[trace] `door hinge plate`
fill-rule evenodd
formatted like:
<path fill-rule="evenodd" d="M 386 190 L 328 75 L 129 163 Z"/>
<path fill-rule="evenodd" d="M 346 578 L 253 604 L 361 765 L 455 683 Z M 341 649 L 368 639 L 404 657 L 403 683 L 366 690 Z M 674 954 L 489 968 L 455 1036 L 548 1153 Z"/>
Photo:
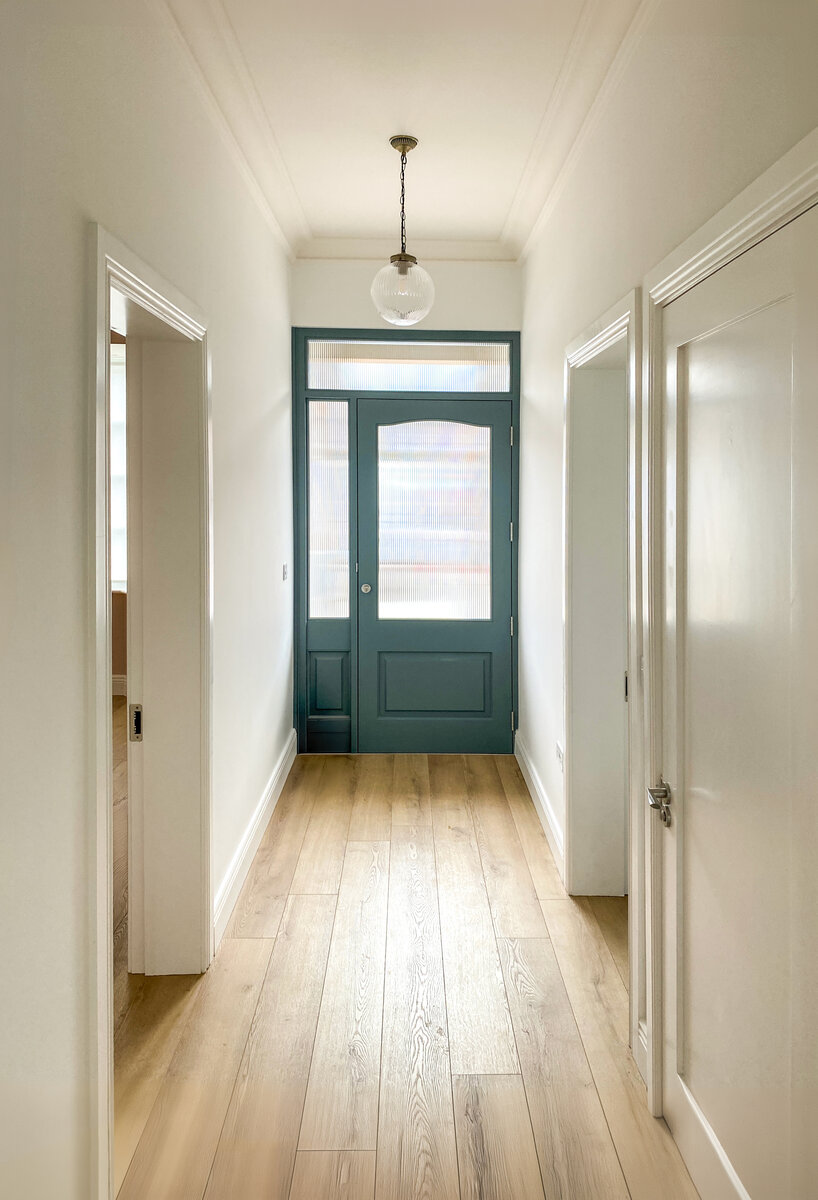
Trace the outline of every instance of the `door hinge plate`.
<path fill-rule="evenodd" d="M 513 522 L 514 521 L 510 522 L 510 542 L 512 542 L 513 544 L 514 536 L 514 529 Z"/>

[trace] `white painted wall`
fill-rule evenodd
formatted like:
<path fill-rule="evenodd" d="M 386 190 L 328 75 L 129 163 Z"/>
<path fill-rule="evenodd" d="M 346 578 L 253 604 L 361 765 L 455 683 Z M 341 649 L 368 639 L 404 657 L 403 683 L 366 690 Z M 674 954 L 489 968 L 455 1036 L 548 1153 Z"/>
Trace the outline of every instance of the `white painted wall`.
<path fill-rule="evenodd" d="M 218 887 L 291 729 L 291 591 L 281 577 L 282 562 L 292 562 L 288 265 L 271 226 L 255 203 L 158 7 L 143 0 L 14 0 L 3 8 L 0 36 L 0 340 L 0 661 L 0 963 L 0 1156 L 3 1194 L 34 1200 L 89 1200 L 90 1188 L 89 1069 L 92 830 L 95 801 L 86 749 L 92 712 L 86 651 L 91 607 L 89 542 L 93 389 L 88 253 L 89 223 L 99 221 L 206 313 L 212 361 L 215 531 L 214 662 L 214 885 Z"/>
<path fill-rule="evenodd" d="M 628 409 L 627 374 L 624 369 L 583 367 L 572 371 L 569 447 L 570 523 L 565 535 L 570 544 L 571 586 L 566 612 L 570 642 L 571 684 L 566 693 L 570 709 L 570 733 L 565 744 L 565 770 L 571 784 L 570 835 L 566 840 L 566 857 L 570 865 L 570 889 L 577 895 L 624 895 L 627 891 L 627 716 L 623 681 L 627 666 L 627 455 Z"/>
<path fill-rule="evenodd" d="M 562 569 L 562 473 L 563 369 L 565 347 L 670 251 L 818 123 L 818 90 L 815 86 L 814 47 L 818 41 L 818 6 L 805 0 L 782 0 L 774 5 L 754 0 L 667 0 L 642 6 L 646 24 L 638 41 L 627 44 L 604 102 L 590 122 L 532 241 L 524 264 L 521 459 L 520 645 L 521 649 L 520 730 L 561 831 L 564 820 L 563 776 L 554 749 L 563 736 Z"/>
<path fill-rule="evenodd" d="M 460 329 L 518 331 L 521 326 L 521 269 L 516 263 L 423 260 L 423 264 L 432 276 L 436 291 L 435 303 L 430 315 L 415 327 L 420 330 Z M 372 260 L 303 259 L 296 262 L 293 268 L 291 308 L 293 325 L 300 326 L 372 328 L 392 328 L 376 312 L 370 294 L 372 279 L 383 262 Z"/>

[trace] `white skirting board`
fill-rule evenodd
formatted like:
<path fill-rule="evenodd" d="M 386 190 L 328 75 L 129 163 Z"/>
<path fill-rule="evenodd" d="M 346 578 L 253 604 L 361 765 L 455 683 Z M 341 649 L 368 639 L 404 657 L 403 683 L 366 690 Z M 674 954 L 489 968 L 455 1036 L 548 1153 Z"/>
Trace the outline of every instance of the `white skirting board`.
<path fill-rule="evenodd" d="M 290 734 L 256 809 L 251 818 L 223 879 L 217 889 L 214 900 L 214 925 L 215 945 L 217 949 L 223 936 L 259 845 L 296 757 L 297 751 L 297 737 L 294 728 Z"/>
<path fill-rule="evenodd" d="M 532 798 L 536 810 L 550 846 L 561 876 L 564 878 L 564 845 L 563 834 L 539 775 L 531 759 L 526 744 L 518 731 L 515 736 L 515 755 Z"/>
<path fill-rule="evenodd" d="M 127 696 L 127 676 L 123 674 L 114 674 L 112 677 L 112 694 L 115 696 Z"/>

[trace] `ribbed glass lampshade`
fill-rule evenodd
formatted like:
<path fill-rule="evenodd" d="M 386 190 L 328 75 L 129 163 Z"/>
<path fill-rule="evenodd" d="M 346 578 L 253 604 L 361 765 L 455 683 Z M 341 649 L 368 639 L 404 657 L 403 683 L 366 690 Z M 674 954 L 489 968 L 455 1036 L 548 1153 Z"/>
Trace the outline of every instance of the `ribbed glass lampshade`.
<path fill-rule="evenodd" d="M 372 283 L 371 295 L 377 311 L 389 323 L 399 326 L 408 326 L 416 324 L 428 314 L 434 302 L 435 296 L 434 284 L 428 272 L 418 264 L 403 261 L 390 263 L 379 270 Z"/>

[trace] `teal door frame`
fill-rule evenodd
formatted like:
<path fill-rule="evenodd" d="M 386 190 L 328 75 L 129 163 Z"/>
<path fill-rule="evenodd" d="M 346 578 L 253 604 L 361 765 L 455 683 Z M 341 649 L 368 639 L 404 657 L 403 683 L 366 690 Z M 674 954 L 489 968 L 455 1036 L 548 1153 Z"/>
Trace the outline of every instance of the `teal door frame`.
<path fill-rule="evenodd" d="M 353 564 L 358 561 L 357 463 L 357 399 L 387 399 L 425 401 L 505 401 L 509 406 L 509 424 L 512 430 L 511 507 L 514 534 L 511 543 L 511 606 L 514 635 L 512 643 L 512 734 L 517 728 L 519 711 L 517 638 L 520 405 L 520 334 L 515 331 L 438 331 L 294 327 L 292 332 L 293 398 L 294 574 L 294 721 L 300 753 L 308 749 L 308 720 L 314 734 L 316 720 L 309 715 L 309 697 L 319 684 L 309 666 L 321 653 L 347 655 L 339 706 L 320 719 L 322 750 L 355 753 L 358 749 L 358 593 Z M 510 385 L 508 392 L 467 393 L 414 391 L 307 389 L 307 345 L 310 338 L 339 340 L 503 343 L 509 345 Z M 344 400 L 349 407 L 349 554 L 350 558 L 349 619 L 308 621 L 308 537 L 307 412 L 309 400 Z"/>

